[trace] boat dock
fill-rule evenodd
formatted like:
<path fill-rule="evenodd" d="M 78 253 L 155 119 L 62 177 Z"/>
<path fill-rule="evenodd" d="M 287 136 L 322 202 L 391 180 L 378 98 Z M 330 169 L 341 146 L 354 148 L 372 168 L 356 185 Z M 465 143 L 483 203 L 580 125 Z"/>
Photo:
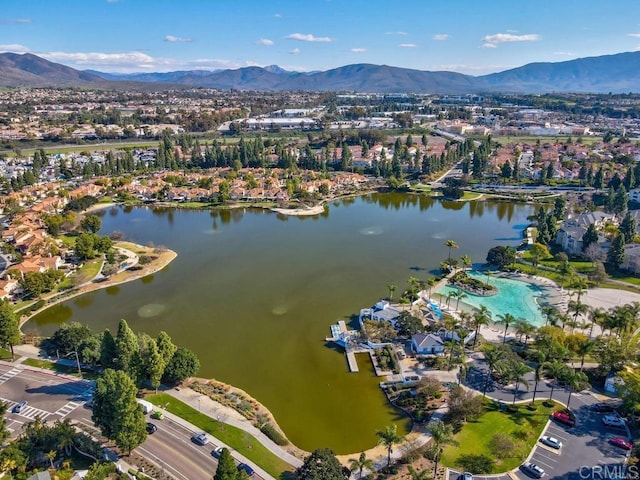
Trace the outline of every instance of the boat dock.
<path fill-rule="evenodd" d="M 354 373 L 359 372 L 359 369 L 354 351 L 346 351 L 346 356 L 349 367 L 350 372 Z"/>

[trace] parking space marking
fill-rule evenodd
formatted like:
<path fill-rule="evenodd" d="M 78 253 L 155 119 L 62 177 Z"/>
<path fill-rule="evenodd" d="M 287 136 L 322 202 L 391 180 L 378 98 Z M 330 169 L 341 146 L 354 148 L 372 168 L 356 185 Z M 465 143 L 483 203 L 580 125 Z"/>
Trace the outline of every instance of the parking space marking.
<path fill-rule="evenodd" d="M 30 420 L 34 420 L 38 417 L 44 419 L 51 414 L 50 413 L 40 409 L 33 407 L 28 406 L 23 408 L 23 410 L 19 413 L 14 414 L 21 416 Z"/>
<path fill-rule="evenodd" d="M 57 410 L 53 415 L 58 415 L 62 417 L 60 418 L 63 418 L 69 414 L 81 405 L 80 403 L 72 402 L 68 402 L 67 404 Z"/>
<path fill-rule="evenodd" d="M 536 453 L 535 451 L 534 455 L 540 455 L 541 457 L 550 461 L 556 462 L 558 460 L 554 458 L 546 455 L 544 454 L 548 452 L 546 451 L 548 450 L 544 449 L 541 450 L 539 445 L 535 448 L 537 448 Z"/>
<path fill-rule="evenodd" d="M 1 375 L 0 376 L 0 385 L 6 382 L 15 376 L 21 373 L 23 371 L 22 370 L 14 368 L 12 368 L 12 369 Z"/>
<path fill-rule="evenodd" d="M 537 457 L 533 463 L 538 464 L 544 465 L 545 466 L 551 469 L 555 468 L 554 467 L 554 466 L 537 459 Z"/>
<path fill-rule="evenodd" d="M 541 443 L 540 442 L 537 446 L 538 449 L 542 449 L 548 452 L 552 453 L 556 455 L 561 455 L 561 449 L 557 449 L 553 448 Z"/>

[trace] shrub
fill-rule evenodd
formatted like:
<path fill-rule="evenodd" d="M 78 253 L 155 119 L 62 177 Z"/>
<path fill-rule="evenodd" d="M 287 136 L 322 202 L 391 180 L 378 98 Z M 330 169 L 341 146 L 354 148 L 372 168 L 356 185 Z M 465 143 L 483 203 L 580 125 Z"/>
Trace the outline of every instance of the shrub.
<path fill-rule="evenodd" d="M 274 426 L 269 423 L 263 425 L 260 429 L 266 436 L 279 446 L 284 446 L 289 444 L 288 440 L 277 430 L 276 430 Z"/>
<path fill-rule="evenodd" d="M 457 461 L 457 465 L 461 466 L 466 471 L 468 471 L 474 474 L 486 474 L 492 471 L 494 461 L 488 456 L 483 454 L 483 455 L 466 454 L 460 456 Z"/>

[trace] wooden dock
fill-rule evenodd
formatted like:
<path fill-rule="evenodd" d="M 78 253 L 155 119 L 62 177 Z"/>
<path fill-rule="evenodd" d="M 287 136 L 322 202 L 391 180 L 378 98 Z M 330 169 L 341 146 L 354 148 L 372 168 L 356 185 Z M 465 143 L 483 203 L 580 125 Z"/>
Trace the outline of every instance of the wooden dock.
<path fill-rule="evenodd" d="M 355 372 L 359 372 L 359 368 L 357 362 L 355 354 L 353 351 L 347 351 L 346 354 L 350 372 L 355 373 Z"/>

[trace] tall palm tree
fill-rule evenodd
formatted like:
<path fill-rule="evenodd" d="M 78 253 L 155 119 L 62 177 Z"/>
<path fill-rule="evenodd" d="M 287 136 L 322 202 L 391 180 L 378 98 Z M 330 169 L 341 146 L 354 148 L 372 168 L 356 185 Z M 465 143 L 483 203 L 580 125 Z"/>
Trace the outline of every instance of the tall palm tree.
<path fill-rule="evenodd" d="M 585 388 L 589 385 L 588 377 L 585 373 L 581 371 L 577 371 L 577 372 L 570 368 L 570 372 L 567 377 L 567 381 L 569 386 L 569 395 L 567 403 L 567 408 L 569 408 L 573 392 L 581 390 Z"/>
<path fill-rule="evenodd" d="M 447 307 L 450 307 L 450 303 L 451 299 L 455 297 L 457 292 L 452 290 L 453 291 L 448 291 L 446 295 L 447 296 L 447 300 L 446 303 Z"/>
<path fill-rule="evenodd" d="M 457 243 L 453 240 L 448 240 L 445 242 L 445 246 L 449 248 L 448 257 L 448 262 L 451 258 L 451 250 L 455 248 L 456 249 L 460 248 L 459 247 Z"/>
<path fill-rule="evenodd" d="M 541 351 L 537 351 L 536 366 L 534 372 L 534 379 L 535 383 L 534 386 L 534 390 L 531 405 L 533 405 L 535 401 L 539 382 L 542 378 L 542 372 L 546 358 L 546 354 Z"/>
<path fill-rule="evenodd" d="M 351 466 L 350 470 L 353 472 L 358 471 L 358 478 L 362 478 L 362 474 L 364 469 L 373 470 L 374 464 L 372 460 L 367 458 L 365 453 L 362 451 L 358 459 L 350 459 L 349 462 Z"/>
<path fill-rule="evenodd" d="M 575 301 L 571 300 L 573 301 L 569 301 L 568 306 L 569 310 L 573 312 L 573 317 L 575 322 L 580 314 L 584 314 L 588 312 L 589 310 L 589 306 L 583 303 L 578 300 Z"/>
<path fill-rule="evenodd" d="M 529 383 L 527 379 L 526 380 L 526 375 L 530 370 L 524 362 L 520 361 L 513 361 L 509 363 L 509 371 L 508 373 L 509 379 L 515 383 L 514 393 L 512 405 L 515 405 L 516 397 L 519 390 L 519 386 L 522 385 L 528 390 L 529 388 Z"/>
<path fill-rule="evenodd" d="M 453 443 L 453 428 L 441 421 L 430 422 L 428 426 L 429 434 L 430 432 L 435 451 L 434 462 L 434 477 L 436 476 L 439 459 L 444 446 Z"/>
<path fill-rule="evenodd" d="M 517 328 L 516 333 L 520 335 L 520 340 L 521 342 L 522 336 L 526 337 L 524 342 L 525 346 L 528 344 L 528 340 L 535 332 L 537 330 L 535 326 L 523 319 L 518 319 L 517 324 Z"/>
<path fill-rule="evenodd" d="M 488 344 L 482 347 L 482 351 L 484 355 L 485 361 L 487 362 L 489 369 L 488 375 L 483 388 L 483 398 L 485 398 L 488 384 L 495 369 L 499 362 L 503 360 L 505 353 L 505 351 L 493 345 Z"/>
<path fill-rule="evenodd" d="M 389 294 L 389 300 L 391 300 L 393 299 L 393 295 L 397 288 L 397 286 L 391 284 L 387 285 L 387 286 Z"/>
<path fill-rule="evenodd" d="M 591 324 L 588 337 L 590 340 L 592 337 L 593 331 L 595 324 L 601 325 L 606 316 L 606 312 L 599 308 L 592 308 L 589 312 L 589 316 Z"/>
<path fill-rule="evenodd" d="M 465 254 L 460 258 L 462 264 L 465 269 L 468 268 L 472 266 L 472 262 L 470 256 Z"/>
<path fill-rule="evenodd" d="M 391 456 L 393 445 L 400 442 L 403 438 L 397 432 L 397 427 L 395 424 L 388 426 L 381 430 L 376 431 L 376 434 L 379 438 L 378 444 L 386 446 L 388 458 L 387 467 L 390 467 L 391 460 Z"/>
<path fill-rule="evenodd" d="M 566 374 L 567 366 L 556 358 L 553 361 L 545 363 L 543 369 L 545 376 L 553 380 L 550 393 L 549 400 L 552 400 L 553 393 L 555 388 L 555 380 L 556 380 Z"/>
<path fill-rule="evenodd" d="M 431 297 L 431 291 L 433 287 L 437 284 L 437 280 L 435 278 L 431 277 L 426 281 L 426 283 L 428 287 L 428 296 Z"/>
<path fill-rule="evenodd" d="M 513 315 L 509 313 L 505 313 L 505 314 L 498 315 L 498 320 L 496 320 L 496 323 L 505 325 L 505 328 L 503 338 L 503 343 L 507 342 L 506 341 L 507 333 L 509 325 L 514 323 L 517 319 Z"/>
<path fill-rule="evenodd" d="M 545 322 L 545 326 L 548 326 L 551 322 L 552 324 L 552 319 L 557 318 L 558 312 L 557 308 L 555 306 L 551 305 L 544 305 L 541 309 L 542 312 L 545 317 L 546 321 Z"/>
<path fill-rule="evenodd" d="M 455 295 L 456 301 L 457 299 L 456 306 L 456 311 L 458 310 L 459 306 L 460 299 L 465 298 L 467 297 L 466 293 L 460 289 L 458 289 Z"/>
<path fill-rule="evenodd" d="M 491 319 L 491 313 L 485 305 L 481 305 L 479 310 L 474 313 L 473 318 L 473 324 L 475 329 L 474 346 L 475 347 L 477 343 L 478 334 L 479 330 L 482 325 L 487 325 Z"/>
<path fill-rule="evenodd" d="M 469 322 L 471 319 L 471 315 L 469 312 L 463 311 L 459 311 L 458 314 L 460 318 L 460 322 L 462 326 L 466 328 L 468 326 Z"/>
<path fill-rule="evenodd" d="M 590 353 L 594 348 L 596 344 L 595 342 L 584 338 L 582 335 L 578 342 L 575 350 L 577 354 L 581 356 L 581 363 L 579 371 L 582 372 L 583 370 L 586 355 Z"/>

